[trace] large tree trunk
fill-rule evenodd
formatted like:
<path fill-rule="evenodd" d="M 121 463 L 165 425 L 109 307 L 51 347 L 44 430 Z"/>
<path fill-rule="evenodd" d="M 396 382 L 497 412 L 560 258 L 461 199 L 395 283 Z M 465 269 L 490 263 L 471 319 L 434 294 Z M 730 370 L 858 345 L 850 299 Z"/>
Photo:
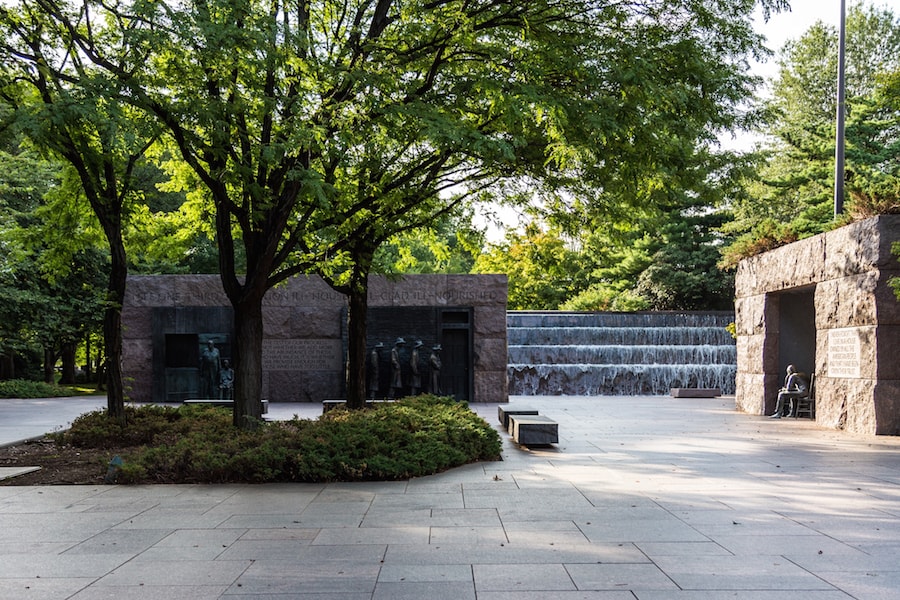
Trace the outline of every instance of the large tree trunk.
<path fill-rule="evenodd" d="M 53 347 L 44 347 L 43 352 L 43 377 L 44 383 L 51 384 L 55 383 L 54 370 L 55 369 L 56 355 Z"/>
<path fill-rule="evenodd" d="M 62 364 L 62 371 L 60 383 L 67 384 L 72 384 L 76 383 L 76 366 L 75 362 L 76 346 L 74 342 L 68 342 L 63 344 L 61 356 Z"/>
<path fill-rule="evenodd" d="M 350 409 L 361 409 L 365 406 L 366 386 L 366 375 L 365 371 L 367 350 L 366 346 L 368 293 L 368 283 L 366 274 L 353 276 L 348 297 L 348 347 L 347 383 L 346 406 Z"/>
<path fill-rule="evenodd" d="M 91 382 L 93 375 L 93 370 L 91 362 L 91 347 L 90 334 L 87 334 L 85 338 L 85 382 Z"/>
<path fill-rule="evenodd" d="M 0 379 L 15 379 L 15 363 L 14 356 L 11 352 L 6 354 L 0 354 Z"/>
<path fill-rule="evenodd" d="M 111 267 L 107 290 L 107 299 L 103 322 L 105 365 L 108 416 L 120 424 L 125 425 L 124 385 L 122 371 L 122 332 L 121 309 L 125 294 L 127 279 L 127 264 L 125 250 L 118 219 L 114 219 L 115 223 L 112 230 L 107 230 L 107 237 L 110 245 L 111 259 Z"/>
<path fill-rule="evenodd" d="M 262 349 L 263 333 L 262 296 L 255 296 L 233 305 L 234 311 L 235 344 L 233 348 L 234 372 L 234 394 L 233 423 L 237 428 L 254 429 L 262 418 Z"/>

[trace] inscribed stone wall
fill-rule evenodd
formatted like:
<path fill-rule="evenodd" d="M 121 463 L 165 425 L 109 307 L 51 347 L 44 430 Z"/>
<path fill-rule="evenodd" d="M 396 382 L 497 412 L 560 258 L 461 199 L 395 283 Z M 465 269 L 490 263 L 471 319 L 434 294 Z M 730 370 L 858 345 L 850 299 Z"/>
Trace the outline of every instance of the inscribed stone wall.
<path fill-rule="evenodd" d="M 271 401 L 317 401 L 342 395 L 344 354 L 342 319 L 346 309 L 346 299 L 317 277 L 300 276 L 268 292 L 264 299 L 263 396 Z M 506 310 L 507 288 L 506 275 L 414 275 L 397 280 L 375 277 L 370 278 L 369 308 L 386 307 L 461 307 L 471 309 L 474 321 L 471 325 L 475 397 L 476 402 L 506 402 Z M 149 401 L 155 396 L 154 387 L 160 385 L 160 345 L 163 337 L 154 321 L 154 310 L 173 309 L 196 313 L 210 307 L 230 307 L 217 275 L 135 276 L 129 278 L 123 310 L 123 369 L 130 384 L 129 397 L 136 401 Z M 396 335 L 404 335 L 404 323 L 397 323 Z M 171 326 L 165 333 L 179 333 Z"/>
<path fill-rule="evenodd" d="M 900 387 L 900 304 L 888 284 L 889 278 L 900 276 L 900 266 L 891 252 L 891 244 L 900 240 L 900 215 L 881 215 L 744 260 L 738 267 L 736 283 L 736 328 L 738 339 L 737 407 L 746 412 L 762 414 L 768 410 L 783 379 L 776 362 L 778 352 L 779 302 L 787 291 L 814 289 L 815 323 L 815 374 L 817 423 L 828 427 L 869 434 L 900 434 L 900 402 L 896 393 Z"/>

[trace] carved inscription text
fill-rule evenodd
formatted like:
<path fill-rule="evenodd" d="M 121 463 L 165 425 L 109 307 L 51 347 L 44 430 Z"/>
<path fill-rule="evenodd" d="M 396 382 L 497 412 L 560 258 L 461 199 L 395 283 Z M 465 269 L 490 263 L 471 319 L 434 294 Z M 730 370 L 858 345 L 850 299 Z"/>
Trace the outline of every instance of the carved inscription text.
<path fill-rule="evenodd" d="M 829 329 L 827 350 L 828 354 L 828 377 L 855 378 L 860 378 L 860 362 L 861 358 L 860 343 L 860 331 L 855 328 Z"/>
<path fill-rule="evenodd" d="M 318 371 L 341 370 L 341 341 L 331 339 L 264 339 L 263 344 L 263 353 L 262 362 L 264 370 L 275 371 Z"/>

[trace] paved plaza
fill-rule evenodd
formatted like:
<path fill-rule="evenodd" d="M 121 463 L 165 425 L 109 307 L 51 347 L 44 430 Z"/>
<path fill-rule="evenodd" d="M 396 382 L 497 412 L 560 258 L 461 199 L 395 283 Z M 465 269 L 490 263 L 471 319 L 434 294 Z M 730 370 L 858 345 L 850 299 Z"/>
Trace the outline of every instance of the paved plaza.
<path fill-rule="evenodd" d="M 772 419 L 735 412 L 733 398 L 699 399 L 660 397 L 513 397 L 510 405 L 529 406 L 559 422 L 560 443 L 552 447 L 526 449 L 514 446 L 504 432 L 503 461 L 474 464 L 429 477 L 400 482 L 323 484 L 0 487 L 0 599 L 168 599 L 467 600 L 706 600 L 728 598 L 747 600 L 867 600 L 900 598 L 900 438 L 863 438 L 818 428 L 811 420 Z M 272 417 L 314 416 L 317 405 L 272 405 Z M 31 436 L 11 428 L 4 400 L 0 402 L 1 443 Z M 45 405 L 46 430 L 64 426 L 69 416 Z M 495 404 L 472 407 L 498 428 Z"/>

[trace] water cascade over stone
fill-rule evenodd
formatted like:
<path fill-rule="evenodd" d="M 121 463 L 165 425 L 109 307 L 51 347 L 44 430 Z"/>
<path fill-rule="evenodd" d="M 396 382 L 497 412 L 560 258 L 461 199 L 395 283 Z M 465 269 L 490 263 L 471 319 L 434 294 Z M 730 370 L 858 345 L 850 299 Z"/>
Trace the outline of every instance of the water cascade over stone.
<path fill-rule="evenodd" d="M 736 343 L 726 327 L 734 321 L 734 314 L 726 312 L 699 313 L 693 312 L 589 313 L 514 311 L 507 314 L 509 395 L 651 395 L 668 394 L 671 388 L 720 388 L 724 394 L 734 394 L 736 373 Z"/>

